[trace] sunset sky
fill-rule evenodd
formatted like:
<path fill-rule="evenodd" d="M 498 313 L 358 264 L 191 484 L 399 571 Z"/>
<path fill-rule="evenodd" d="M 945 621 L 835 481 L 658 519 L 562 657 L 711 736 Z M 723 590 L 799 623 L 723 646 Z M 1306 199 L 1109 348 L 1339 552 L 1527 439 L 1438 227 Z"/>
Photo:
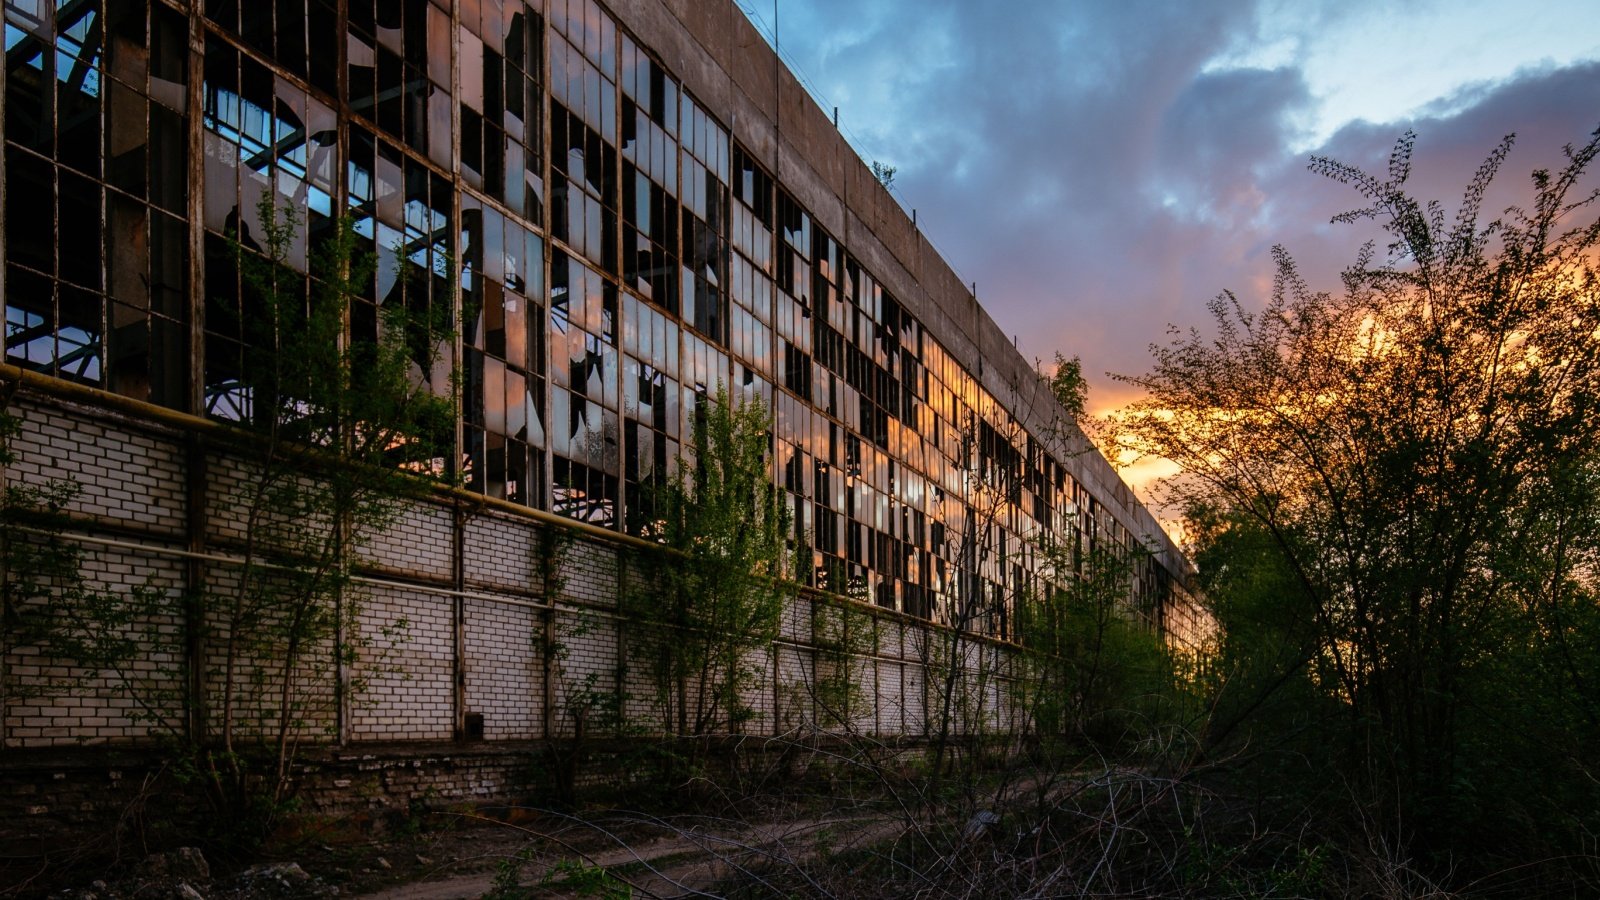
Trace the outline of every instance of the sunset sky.
<path fill-rule="evenodd" d="M 1336 289 L 1338 272 L 1375 228 L 1327 224 L 1330 216 L 1359 205 L 1355 192 L 1306 171 L 1309 156 L 1320 153 L 1380 171 L 1395 140 L 1409 127 L 1418 131 L 1415 183 L 1423 196 L 1454 203 L 1475 169 L 1503 135 L 1518 133 L 1489 210 L 1525 200 L 1530 171 L 1559 164 L 1562 144 L 1581 142 L 1600 122 L 1600 17 L 1591 0 L 1527 3 L 1462 1 L 1397 3 L 1248 0 L 1154 3 L 1041 0 L 776 0 L 780 52 L 829 110 L 838 105 L 843 129 L 865 158 L 897 167 L 896 194 L 966 282 L 977 281 L 980 300 L 1029 358 L 1079 354 L 1091 382 L 1090 407 L 1103 412 L 1130 396 L 1104 373 L 1140 373 L 1168 325 L 1204 325 L 1204 301 L 1227 288 L 1256 305 L 1271 284 L 1271 245 L 1285 244 L 1316 288 Z M 739 0 L 760 30 L 771 33 L 775 0 Z"/>

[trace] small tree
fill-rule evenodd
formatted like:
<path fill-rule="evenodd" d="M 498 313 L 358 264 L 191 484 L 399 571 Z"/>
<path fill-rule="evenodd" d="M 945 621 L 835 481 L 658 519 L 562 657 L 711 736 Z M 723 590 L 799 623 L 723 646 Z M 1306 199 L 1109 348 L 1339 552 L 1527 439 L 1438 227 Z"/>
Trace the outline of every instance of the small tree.
<path fill-rule="evenodd" d="M 406 501 L 423 497 L 453 446 L 454 398 L 433 392 L 429 381 L 452 334 L 449 304 L 385 304 L 376 341 L 347 340 L 345 324 L 352 298 L 359 297 L 374 268 L 372 253 L 360 252 L 351 222 L 336 221 L 312 261 L 309 283 L 287 263 L 300 224 L 291 209 L 278 207 L 267 193 L 258 208 L 263 230 L 261 256 L 234 244 L 245 296 L 239 303 L 249 339 L 240 390 L 248 413 L 240 423 L 243 476 L 233 495 L 222 499 L 240 528 L 240 563 L 211 593 L 209 613 L 220 638 L 217 683 L 221 706 L 211 731 L 220 746 L 202 751 L 203 769 L 222 809 L 275 811 L 289 792 L 292 762 L 315 708 L 341 704 L 348 685 L 330 677 L 335 668 L 359 663 L 356 625 L 360 597 L 352 579 L 353 551 L 396 518 Z M 252 768 L 248 746 L 267 750 L 267 769 Z M 406 627 L 403 620 L 388 625 L 391 631 Z"/>
<path fill-rule="evenodd" d="M 983 727 L 984 696 L 994 673 L 985 666 L 987 645 L 983 639 L 1003 632 L 1017 598 L 1001 587 L 986 583 L 981 574 L 989 567 L 1003 564 L 999 528 L 1010 506 L 1020 497 L 1022 456 L 1016 446 L 1021 430 L 1015 426 L 1007 433 L 993 427 L 977 413 L 969 412 L 960 434 L 958 466 L 962 474 L 963 496 L 954 498 L 960 521 L 944 523 L 946 556 L 955 562 L 938 617 L 941 627 L 926 628 L 918 636 L 918 652 L 935 694 L 934 718 L 930 723 L 933 784 L 930 796 L 936 796 L 954 736 L 980 738 Z M 978 667 L 969 667 L 968 659 L 976 654 Z"/>
<path fill-rule="evenodd" d="M 703 736 L 722 728 L 734 728 L 754 714 L 741 700 L 741 692 L 760 674 L 749 656 L 769 648 L 776 637 L 784 604 L 798 594 L 786 541 L 790 525 L 787 511 L 778 503 L 769 465 L 771 415 L 757 398 L 735 406 L 723 387 L 697 407 L 692 429 L 693 461 L 684 460 L 662 490 L 656 507 L 661 514 L 652 531 L 667 551 L 645 556 L 649 588 L 630 599 L 634 614 L 661 627 L 663 631 L 657 669 L 658 686 L 669 711 L 669 721 L 679 735 Z"/>
<path fill-rule="evenodd" d="M 863 708 L 871 710 L 871 699 L 861 687 L 861 678 L 866 668 L 866 660 L 874 650 L 875 624 L 871 615 L 863 610 L 868 599 L 864 591 L 850 597 L 851 603 L 835 606 L 819 603 L 813 606 L 811 623 L 814 670 L 806 686 L 809 697 L 817 709 L 819 725 L 840 727 L 848 731 Z"/>
<path fill-rule="evenodd" d="M 1068 423 L 1078 424 L 1085 417 L 1088 389 L 1088 384 L 1082 372 L 1082 363 L 1077 355 L 1069 359 L 1057 351 L 1054 358 L 1054 369 L 1048 380 L 1051 393 L 1066 414 Z"/>
<path fill-rule="evenodd" d="M 1108 744 L 1143 735 L 1140 726 L 1131 719 L 1172 696 L 1171 669 L 1157 628 L 1132 607 L 1133 568 L 1140 550 L 1124 551 L 1096 546 L 1084 551 L 1060 541 L 1047 544 L 1044 555 L 1056 579 L 1017 605 L 1017 635 L 1026 650 L 1031 676 L 1027 685 L 1030 712 L 1041 737 L 1062 737 Z"/>

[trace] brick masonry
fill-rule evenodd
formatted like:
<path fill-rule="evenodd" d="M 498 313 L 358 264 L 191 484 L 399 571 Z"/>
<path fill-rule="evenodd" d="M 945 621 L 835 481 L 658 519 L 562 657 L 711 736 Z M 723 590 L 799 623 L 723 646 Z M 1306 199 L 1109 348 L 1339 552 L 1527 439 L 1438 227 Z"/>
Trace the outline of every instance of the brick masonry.
<path fill-rule="evenodd" d="M 664 636 L 620 616 L 619 592 L 645 589 L 626 542 L 583 533 L 552 543 L 549 521 L 499 508 L 459 506 L 443 498 L 406 507 L 385 530 L 358 544 L 362 579 L 344 594 L 346 654 L 332 644 L 309 648 L 294 676 L 295 732 L 318 763 L 306 771 L 306 789 L 320 809 L 425 796 L 480 802 L 503 798 L 523 784 L 493 749 L 572 736 L 581 721 L 589 737 L 661 735 L 670 723 L 655 674 Z M 39 757 L 63 765 L 110 751 L 135 752 L 187 727 L 182 700 L 191 683 L 201 685 L 213 724 L 224 701 L 221 648 L 228 639 L 224 606 L 241 576 L 236 560 L 247 536 L 241 513 L 253 485 L 251 468 L 211 438 L 195 449 L 195 429 L 24 392 L 12 405 L 24 423 L 7 476 L 13 483 L 75 482 L 73 539 L 85 548 L 83 574 L 92 588 L 122 595 L 145 587 L 168 599 L 139 627 L 145 651 L 119 673 L 79 671 L 30 647 L 5 646 L 0 718 L 0 774 Z M 785 607 L 778 641 L 747 661 L 758 676 L 742 691 L 741 702 L 755 713 L 739 730 L 756 735 L 847 729 L 886 738 L 921 736 L 938 711 L 942 684 L 938 635 L 915 623 L 864 605 L 847 617 L 819 598 L 802 596 Z M 1011 719 L 1004 680 L 1010 652 L 1004 647 L 968 645 L 958 707 L 965 727 L 991 727 Z M 269 647 L 248 647 L 235 667 L 236 717 L 265 736 L 277 731 L 271 705 L 253 700 L 282 682 L 281 658 Z M 830 715 L 813 688 L 839 673 L 853 685 L 844 723 Z M 62 806 L 49 798 L 50 779 L 8 796 L 0 814 Z M 210 605 L 201 634 L 190 635 L 182 599 L 192 586 L 206 590 Z M 860 630 L 842 661 L 834 641 L 841 627 Z M 196 495 L 207 499 L 201 515 L 191 517 L 187 506 Z M 314 524 L 283 521 L 274 526 L 305 531 Z M 204 472 L 189 472 L 187 460 L 204 459 Z M 363 747 L 384 748 L 365 764 Z"/>

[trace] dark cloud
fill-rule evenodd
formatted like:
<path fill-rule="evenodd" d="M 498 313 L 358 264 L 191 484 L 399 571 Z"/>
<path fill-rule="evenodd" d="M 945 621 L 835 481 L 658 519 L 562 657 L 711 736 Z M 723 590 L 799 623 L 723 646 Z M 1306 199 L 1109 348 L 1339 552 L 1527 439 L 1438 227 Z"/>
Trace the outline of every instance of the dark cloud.
<path fill-rule="evenodd" d="M 1273 70 L 1245 69 L 1206 73 L 1197 76 L 1166 110 L 1157 146 L 1158 167 L 1151 182 L 1155 202 L 1172 205 L 1194 219 L 1220 227 L 1246 227 L 1262 215 L 1268 199 L 1259 190 L 1260 180 L 1283 164 L 1282 148 L 1298 136 L 1290 115 L 1310 104 L 1309 89 L 1298 71 L 1282 68 Z"/>
<path fill-rule="evenodd" d="M 1531 197 L 1530 176 L 1535 169 L 1561 167 L 1564 145 L 1583 142 L 1600 122 L 1600 61 L 1558 69 L 1527 70 L 1502 83 L 1475 85 L 1411 119 L 1389 123 L 1356 122 L 1343 127 L 1313 153 L 1352 163 L 1378 175 L 1387 171 L 1389 156 L 1397 140 L 1408 128 L 1417 134 L 1409 184 L 1415 196 L 1439 201 L 1452 215 L 1469 180 L 1503 138 L 1515 134 L 1513 147 L 1484 202 L 1481 219 L 1484 224 L 1511 206 L 1527 203 Z M 1315 283 L 1333 289 L 1338 270 L 1348 263 L 1362 240 L 1382 238 L 1375 224 L 1329 225 L 1329 217 L 1361 206 L 1361 198 L 1351 189 L 1305 172 L 1305 157 L 1294 157 L 1282 174 L 1263 183 L 1264 190 L 1279 198 L 1270 224 L 1274 241 L 1289 248 Z"/>
<path fill-rule="evenodd" d="M 902 201 L 917 207 L 924 229 L 966 280 L 978 282 L 980 298 L 1004 330 L 1018 334 L 1024 355 L 1047 358 L 1057 349 L 1082 356 L 1095 393 L 1108 400 L 1120 390 L 1100 373 L 1141 371 L 1149 342 L 1163 340 L 1167 323 L 1202 324 L 1204 301 L 1225 288 L 1258 303 L 1271 281 L 1270 247 L 1287 245 L 1314 284 L 1328 289 L 1372 227 L 1329 226 L 1330 216 L 1360 203 L 1353 191 L 1307 172 L 1302 124 L 1314 109 L 1316 89 L 1291 62 L 1277 68 L 1211 68 L 1252 41 L 1260 18 L 1254 1 L 1067 4 L 1046 0 L 980 4 L 971 0 L 813 0 L 805 5 L 816 39 L 785 48 L 841 113 L 865 155 L 898 165 Z M 1503 81 L 1470 85 L 1422 110 L 1412 122 L 1349 123 L 1313 152 L 1381 170 L 1395 139 L 1409 126 L 1419 133 L 1416 158 L 1418 192 L 1450 204 L 1501 135 L 1516 130 L 1519 139 L 1489 208 L 1513 202 L 1534 167 L 1559 165 L 1561 144 L 1582 140 L 1600 120 L 1600 62 L 1524 71 Z M 883 112 L 872 123 L 852 120 L 851 105 Z"/>

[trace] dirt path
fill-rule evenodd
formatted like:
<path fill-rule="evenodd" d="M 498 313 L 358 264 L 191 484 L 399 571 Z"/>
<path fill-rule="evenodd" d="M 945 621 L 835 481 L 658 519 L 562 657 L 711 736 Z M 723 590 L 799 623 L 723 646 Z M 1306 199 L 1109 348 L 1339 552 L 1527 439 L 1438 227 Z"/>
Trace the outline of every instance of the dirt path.
<path fill-rule="evenodd" d="M 639 897 L 673 897 L 697 894 L 754 865 L 805 863 L 825 847 L 862 846 L 892 840 L 904 829 L 902 823 L 885 817 L 828 818 L 743 825 L 725 820 L 690 817 L 675 820 L 627 816 L 589 823 L 587 835 L 579 837 L 582 825 L 569 825 L 560 838 L 551 838 L 528 829 L 523 833 L 521 845 L 539 854 L 520 868 L 520 885 L 535 886 L 557 860 L 570 859 L 604 869 L 628 883 Z M 406 884 L 363 895 L 356 900 L 462 900 L 480 897 L 492 888 L 498 873 L 479 871 Z"/>

